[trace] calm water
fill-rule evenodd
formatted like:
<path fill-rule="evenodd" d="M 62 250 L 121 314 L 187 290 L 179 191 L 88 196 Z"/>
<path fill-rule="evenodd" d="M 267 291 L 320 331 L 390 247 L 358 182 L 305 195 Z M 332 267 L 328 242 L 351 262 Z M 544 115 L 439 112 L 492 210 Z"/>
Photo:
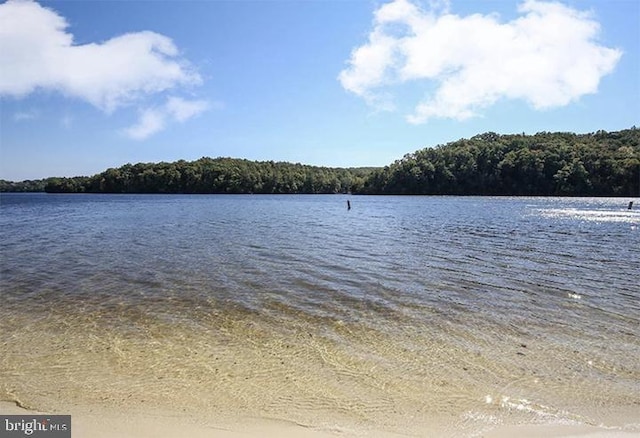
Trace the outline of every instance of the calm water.
<path fill-rule="evenodd" d="M 0 397 L 42 410 L 65 410 L 69 404 L 95 410 L 110 407 L 174 410 L 184 415 L 207 413 L 218 423 L 239 415 L 283 419 L 326 429 L 366 434 L 369 430 L 386 430 L 421 436 L 431 429 L 448 436 L 477 436 L 501 423 L 581 423 L 640 432 L 640 209 L 626 210 L 629 199 L 563 198 L 350 197 L 352 210 L 346 208 L 347 196 L 212 196 L 3 194 L 0 200 Z"/>

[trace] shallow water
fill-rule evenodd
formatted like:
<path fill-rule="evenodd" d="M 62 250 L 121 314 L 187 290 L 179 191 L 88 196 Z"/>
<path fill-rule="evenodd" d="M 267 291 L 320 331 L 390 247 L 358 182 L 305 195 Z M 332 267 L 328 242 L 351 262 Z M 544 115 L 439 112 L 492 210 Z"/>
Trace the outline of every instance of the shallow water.
<path fill-rule="evenodd" d="M 450 436 L 476 436 L 498 424 L 539 423 L 601 424 L 627 430 L 640 430 L 639 421 L 618 413 L 640 411 L 640 210 L 626 210 L 629 199 L 569 198 L 350 197 L 352 210 L 346 210 L 346 196 L 212 196 L 3 194 L 0 200 L 0 300 L 0 397 L 43 410 L 64 410 L 66 405 L 174 410 L 185 415 L 209 415 L 218 420 L 237 416 L 278 418 L 332 430 L 385 430 L 418 435 L 429 428 Z"/>

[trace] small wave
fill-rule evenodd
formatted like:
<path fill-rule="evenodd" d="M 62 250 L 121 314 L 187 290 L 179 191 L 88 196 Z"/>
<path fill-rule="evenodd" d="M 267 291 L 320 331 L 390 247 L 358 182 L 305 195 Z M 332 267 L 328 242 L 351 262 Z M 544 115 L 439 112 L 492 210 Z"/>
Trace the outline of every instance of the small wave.
<path fill-rule="evenodd" d="M 555 408 L 544 404 L 536 403 L 524 398 L 514 399 L 508 396 L 503 396 L 499 404 L 500 408 L 509 412 L 517 412 L 529 414 L 535 418 L 546 422 L 551 420 L 555 423 L 565 424 L 569 425 L 585 423 L 585 419 L 577 415 L 564 410 Z"/>

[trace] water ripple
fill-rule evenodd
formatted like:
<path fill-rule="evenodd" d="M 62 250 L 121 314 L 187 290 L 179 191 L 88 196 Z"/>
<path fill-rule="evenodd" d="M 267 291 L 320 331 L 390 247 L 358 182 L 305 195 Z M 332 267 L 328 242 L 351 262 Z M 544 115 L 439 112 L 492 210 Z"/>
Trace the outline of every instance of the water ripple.
<path fill-rule="evenodd" d="M 533 419 L 605 422 L 611 406 L 640 405 L 640 304 L 640 236 L 637 212 L 624 211 L 628 199 L 595 199 L 398 197 L 351 197 L 352 210 L 346 211 L 345 196 L 130 196 L 2 195 L 0 214 L 0 298 L 0 331 L 9 334 L 0 346 L 0 396 L 16 395 L 46 410 L 63 399 L 112 405 L 131 401 L 272 416 L 316 425 L 323 412 L 341 421 L 410 433 L 439 417 L 448 424 L 490 421 L 519 422 Z"/>

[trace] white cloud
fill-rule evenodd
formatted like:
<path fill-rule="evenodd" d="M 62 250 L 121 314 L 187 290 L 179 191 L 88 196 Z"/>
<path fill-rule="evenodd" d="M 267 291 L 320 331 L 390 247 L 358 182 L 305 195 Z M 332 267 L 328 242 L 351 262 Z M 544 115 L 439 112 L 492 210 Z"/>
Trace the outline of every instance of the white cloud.
<path fill-rule="evenodd" d="M 125 134 L 129 137 L 136 140 L 143 140 L 165 128 L 166 116 L 163 111 L 156 109 L 145 109 L 140 112 L 140 116 L 138 122 L 125 130 Z"/>
<path fill-rule="evenodd" d="M 13 114 L 13 120 L 16 122 L 20 122 L 37 119 L 39 116 L 39 112 L 35 110 L 30 110 L 26 111 L 20 111 Z"/>
<path fill-rule="evenodd" d="M 73 41 L 73 35 L 67 32 L 68 22 L 54 11 L 29 0 L 10 0 L 0 6 L 0 96 L 24 97 L 38 90 L 51 90 L 59 92 L 66 96 L 80 99 L 108 113 L 127 105 L 140 105 L 150 96 L 202 83 L 201 78 L 181 55 L 172 40 L 164 35 L 148 31 L 120 35 L 103 42 L 77 45 Z M 153 125 L 149 116 L 146 126 Z"/>
<path fill-rule="evenodd" d="M 496 14 L 460 16 L 449 13 L 449 1 L 431 1 L 431 9 L 425 10 L 408 0 L 395 0 L 380 7 L 374 14 L 374 24 L 367 43 L 353 50 L 348 67 L 340 73 L 339 80 L 344 88 L 362 97 L 373 106 L 396 85 L 417 81 L 427 81 L 436 85 L 435 91 L 416 104 L 414 111 L 407 118 L 410 123 L 422 123 L 432 118 L 464 119 L 478 115 L 479 111 L 504 98 L 524 100 L 536 109 L 564 106 L 586 94 L 595 93 L 601 78 L 613 70 L 622 54 L 620 50 L 604 47 L 596 42 L 599 26 L 590 13 L 578 11 L 560 3 L 534 0 L 526 0 L 517 8 L 521 16 L 509 22 L 501 22 Z"/>
<path fill-rule="evenodd" d="M 172 121 L 183 122 L 191 118 L 196 116 L 209 109 L 210 105 L 206 101 L 200 100 L 188 100 L 177 97 L 169 97 L 163 106 L 154 108 L 148 108 L 140 111 L 139 118 L 136 124 L 124 130 L 124 134 L 130 138 L 136 140 L 143 140 L 165 129 L 167 124 Z"/>
<path fill-rule="evenodd" d="M 167 114 L 173 117 L 176 121 L 183 122 L 205 111 L 209 108 L 209 103 L 201 100 L 196 100 L 190 101 L 177 97 L 170 97 L 167 102 L 165 107 Z"/>

